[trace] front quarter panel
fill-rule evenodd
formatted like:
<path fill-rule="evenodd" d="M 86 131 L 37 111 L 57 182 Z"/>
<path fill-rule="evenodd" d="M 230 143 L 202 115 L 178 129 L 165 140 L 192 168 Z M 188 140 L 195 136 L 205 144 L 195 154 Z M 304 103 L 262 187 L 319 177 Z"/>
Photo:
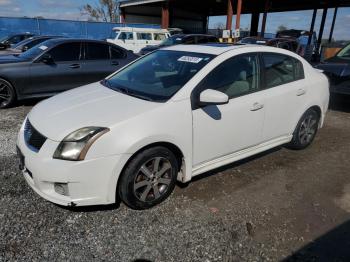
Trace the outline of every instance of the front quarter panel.
<path fill-rule="evenodd" d="M 181 179 L 184 181 L 189 181 L 191 177 L 192 165 L 192 119 L 190 99 L 174 102 L 169 101 L 163 105 L 142 114 L 126 120 L 111 127 L 109 132 L 99 138 L 91 147 L 86 157 L 87 160 L 95 158 L 113 155 L 129 155 L 126 161 L 134 154 L 143 148 L 152 144 L 165 142 L 170 143 L 178 147 L 183 154 L 186 165 L 186 178 Z M 120 174 L 116 174 L 116 180 Z"/>

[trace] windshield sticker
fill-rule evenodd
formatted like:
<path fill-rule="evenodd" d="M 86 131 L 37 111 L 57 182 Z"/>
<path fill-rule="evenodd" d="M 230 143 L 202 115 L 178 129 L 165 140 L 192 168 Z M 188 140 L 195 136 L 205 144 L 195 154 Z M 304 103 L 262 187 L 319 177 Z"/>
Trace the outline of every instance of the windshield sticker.
<path fill-rule="evenodd" d="M 38 48 L 42 50 L 43 50 L 43 51 L 47 49 L 48 47 L 43 45 Z"/>
<path fill-rule="evenodd" d="M 178 59 L 178 61 L 185 62 L 194 63 L 198 63 L 204 59 L 202 58 L 196 57 L 186 56 L 182 56 L 182 57 Z"/>

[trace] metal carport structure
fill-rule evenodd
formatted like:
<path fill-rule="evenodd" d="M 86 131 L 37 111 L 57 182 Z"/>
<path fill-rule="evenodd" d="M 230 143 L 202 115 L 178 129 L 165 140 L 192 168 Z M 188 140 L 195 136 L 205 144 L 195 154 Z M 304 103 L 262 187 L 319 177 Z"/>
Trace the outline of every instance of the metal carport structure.
<path fill-rule="evenodd" d="M 323 9 L 322 17 L 318 37 L 318 43 L 321 43 L 328 10 L 330 8 L 335 8 L 333 16 L 329 39 L 332 38 L 338 7 L 350 7 L 350 0 L 254 0 L 124 0 L 120 2 L 121 18 L 121 22 L 136 23 L 152 23 L 161 24 L 162 28 L 175 27 L 179 27 L 191 32 L 205 32 L 207 28 L 209 16 L 213 16 L 226 15 L 226 29 L 232 30 L 232 18 L 236 13 L 236 19 L 235 28 L 240 29 L 240 18 L 241 14 L 251 14 L 251 25 L 250 32 L 252 36 L 258 35 L 260 14 L 263 14 L 260 31 L 263 36 L 265 30 L 268 13 L 307 10 L 314 10 L 311 20 L 310 31 L 314 31 L 314 27 L 318 9 Z"/>

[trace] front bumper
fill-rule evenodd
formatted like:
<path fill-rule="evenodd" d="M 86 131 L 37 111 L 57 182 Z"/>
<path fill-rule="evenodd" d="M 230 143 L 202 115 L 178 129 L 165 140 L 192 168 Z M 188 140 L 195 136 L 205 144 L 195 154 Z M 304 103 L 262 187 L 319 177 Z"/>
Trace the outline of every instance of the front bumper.
<path fill-rule="evenodd" d="M 48 138 L 38 153 L 34 152 L 27 146 L 24 140 L 24 131 L 22 127 L 19 133 L 17 143 L 18 149 L 23 156 L 22 163 L 23 161 L 22 173 L 29 186 L 38 194 L 45 199 L 49 201 L 60 205 L 69 206 L 103 205 L 108 204 L 115 203 L 116 197 L 116 187 L 119 175 L 129 156 L 127 155 L 115 155 L 81 161 L 69 161 L 53 159 L 53 154 L 59 143 Z M 62 195 L 56 192 L 54 187 L 55 183 L 67 184 L 69 195 Z"/>

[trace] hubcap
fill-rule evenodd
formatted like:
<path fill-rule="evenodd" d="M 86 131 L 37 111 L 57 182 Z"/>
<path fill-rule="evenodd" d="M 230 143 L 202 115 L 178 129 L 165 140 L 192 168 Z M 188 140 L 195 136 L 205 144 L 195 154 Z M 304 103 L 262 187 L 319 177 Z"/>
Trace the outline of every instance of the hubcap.
<path fill-rule="evenodd" d="M 138 171 L 134 181 L 134 193 L 137 198 L 142 201 L 145 202 L 153 201 L 159 198 L 166 193 L 169 186 L 171 182 L 171 177 L 172 167 L 170 162 L 165 158 L 161 157 L 157 157 L 149 160 L 144 163 Z"/>
<path fill-rule="evenodd" d="M 300 127 L 299 134 L 300 143 L 304 145 L 310 143 L 314 136 L 315 136 L 317 129 L 317 120 L 314 115 L 310 114 L 305 118 Z"/>
<path fill-rule="evenodd" d="M 8 85 L 2 82 L 0 82 L 0 105 L 3 106 L 7 105 L 10 101 L 11 97 L 11 95 Z"/>

